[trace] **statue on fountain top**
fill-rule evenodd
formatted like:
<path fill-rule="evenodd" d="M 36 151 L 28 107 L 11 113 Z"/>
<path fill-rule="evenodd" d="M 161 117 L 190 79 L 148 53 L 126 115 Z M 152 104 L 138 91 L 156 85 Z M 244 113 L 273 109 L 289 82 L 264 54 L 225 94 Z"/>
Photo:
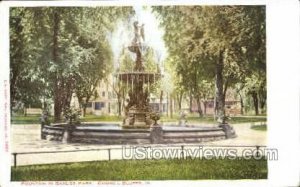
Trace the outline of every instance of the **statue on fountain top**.
<path fill-rule="evenodd" d="M 134 69 L 137 71 L 143 71 L 144 69 L 142 62 L 142 53 L 145 48 L 145 45 L 143 44 L 145 40 L 144 25 L 145 24 L 139 25 L 138 21 L 136 21 L 133 23 L 134 29 L 134 37 L 131 44 L 128 48 L 131 52 L 136 53 L 136 65 Z"/>
<path fill-rule="evenodd" d="M 144 24 L 140 25 L 139 27 L 138 22 L 139 21 L 136 21 L 133 23 L 134 27 L 134 36 L 135 34 L 133 41 L 132 40 L 132 45 L 139 46 L 141 46 L 145 39 L 144 30 Z"/>

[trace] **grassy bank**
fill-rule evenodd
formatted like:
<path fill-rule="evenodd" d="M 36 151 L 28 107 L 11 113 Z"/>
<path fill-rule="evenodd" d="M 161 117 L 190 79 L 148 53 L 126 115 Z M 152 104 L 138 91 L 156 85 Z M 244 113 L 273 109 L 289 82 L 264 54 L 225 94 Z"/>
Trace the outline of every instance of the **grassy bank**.
<path fill-rule="evenodd" d="M 12 181 L 23 181 L 28 180 L 32 181 L 55 180 L 183 180 L 206 179 L 267 179 L 267 160 L 263 159 L 259 160 L 250 159 L 250 160 L 243 159 L 233 160 L 227 159 L 223 160 L 219 159 L 206 160 L 194 159 L 188 159 L 184 160 L 176 159 L 171 160 L 129 160 L 125 161 L 119 160 L 109 161 L 63 164 L 57 164 L 33 166 L 21 166 L 16 168 L 12 168 Z"/>

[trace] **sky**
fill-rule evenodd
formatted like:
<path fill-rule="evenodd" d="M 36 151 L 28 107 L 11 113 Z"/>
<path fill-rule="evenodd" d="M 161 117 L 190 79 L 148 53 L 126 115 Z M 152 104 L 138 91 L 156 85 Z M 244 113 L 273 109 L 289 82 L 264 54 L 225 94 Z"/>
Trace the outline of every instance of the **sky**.
<path fill-rule="evenodd" d="M 133 25 L 133 21 L 138 21 L 139 25 L 144 24 L 145 36 L 145 44 L 155 50 L 155 58 L 159 60 L 159 65 L 161 66 L 163 61 L 167 56 L 167 50 L 163 38 L 164 32 L 163 28 L 159 28 L 159 21 L 154 14 L 149 6 L 148 7 L 136 5 L 132 7 L 136 13 L 134 16 L 129 18 L 124 21 L 120 21 L 117 25 L 117 27 L 111 35 L 111 44 L 114 57 L 114 66 L 116 69 L 119 65 L 119 57 L 123 49 L 129 46 L 134 36 Z"/>

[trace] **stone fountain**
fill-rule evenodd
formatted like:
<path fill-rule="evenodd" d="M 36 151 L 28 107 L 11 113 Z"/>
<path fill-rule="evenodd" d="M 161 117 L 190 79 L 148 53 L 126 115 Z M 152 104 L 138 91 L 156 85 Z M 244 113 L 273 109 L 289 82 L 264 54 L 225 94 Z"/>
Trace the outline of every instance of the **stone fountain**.
<path fill-rule="evenodd" d="M 159 119 L 159 114 L 153 111 L 149 104 L 150 90 L 150 86 L 163 77 L 158 67 L 157 72 L 147 72 L 144 67 L 143 52 L 148 49 L 144 42 L 144 25 L 139 25 L 137 21 L 134 24 L 134 37 L 128 49 L 136 55 L 135 66 L 132 72 L 120 72 L 116 74 L 118 80 L 127 86 L 128 96 L 124 119 L 121 125 L 118 123 L 79 123 L 71 125 L 66 123 L 46 124 L 42 123 L 41 130 L 41 138 L 49 140 L 71 143 L 79 143 L 102 144 L 108 145 L 115 144 L 123 145 L 124 144 L 166 144 L 189 143 L 196 143 L 226 139 L 236 137 L 234 129 L 227 124 L 222 124 L 218 126 L 198 124 L 192 125 L 188 125 L 183 112 L 179 123 L 164 125 L 156 123 Z"/>
<path fill-rule="evenodd" d="M 125 108 L 125 118 L 123 122 L 123 128 L 148 128 L 154 123 L 154 119 L 158 120 L 159 116 L 157 113 L 153 112 L 149 104 L 150 86 L 160 79 L 161 79 L 162 75 L 158 69 L 156 73 L 150 72 L 146 72 L 144 67 L 143 52 L 148 49 L 144 42 L 145 37 L 144 32 L 144 25 L 139 25 L 138 21 L 135 21 L 133 25 L 134 27 L 134 37 L 129 47 L 128 48 L 130 52 L 135 53 L 136 57 L 135 62 L 135 66 L 132 72 L 121 72 L 116 75 L 119 81 L 122 81 L 126 86 L 128 90 L 129 99 L 127 99 L 127 105 Z"/>

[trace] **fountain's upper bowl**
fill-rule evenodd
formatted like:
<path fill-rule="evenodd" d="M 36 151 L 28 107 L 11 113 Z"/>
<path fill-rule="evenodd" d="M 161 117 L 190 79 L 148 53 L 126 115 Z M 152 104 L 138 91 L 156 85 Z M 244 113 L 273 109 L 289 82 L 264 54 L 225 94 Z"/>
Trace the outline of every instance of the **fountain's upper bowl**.
<path fill-rule="evenodd" d="M 130 81 L 129 82 L 133 81 L 138 80 L 144 81 L 145 83 L 147 82 L 152 83 L 156 81 L 157 80 L 161 79 L 164 76 L 160 73 L 148 72 L 132 71 L 134 72 L 129 72 L 117 73 L 116 76 L 117 76 L 119 80 L 126 82 Z"/>
<path fill-rule="evenodd" d="M 133 52 L 134 53 L 141 52 L 141 53 L 147 50 L 148 48 L 148 46 L 144 44 L 133 44 L 129 46 L 128 47 L 129 51 Z"/>

